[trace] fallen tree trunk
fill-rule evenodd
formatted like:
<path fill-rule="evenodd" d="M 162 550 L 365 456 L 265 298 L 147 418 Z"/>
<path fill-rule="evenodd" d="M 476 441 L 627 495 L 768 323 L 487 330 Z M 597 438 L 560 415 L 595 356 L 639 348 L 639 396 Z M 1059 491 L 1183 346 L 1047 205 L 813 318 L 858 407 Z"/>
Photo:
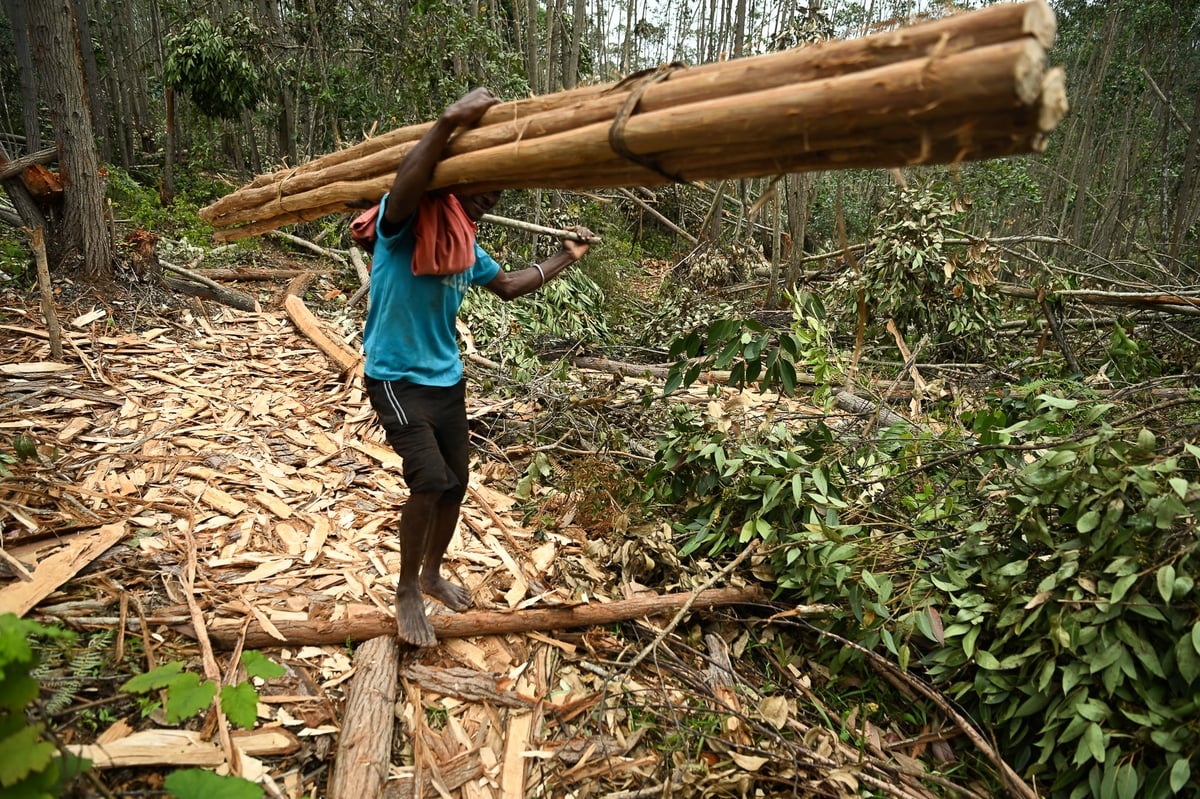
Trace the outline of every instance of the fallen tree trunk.
<path fill-rule="evenodd" d="M 510 612 L 476 611 L 430 617 L 430 622 L 439 638 L 453 638 L 563 629 L 609 624 L 645 617 L 660 616 L 680 609 L 694 597 L 689 593 L 661 595 L 650 593 L 608 603 L 594 603 L 558 608 L 536 608 Z M 244 647 L 251 648 L 308 645 L 353 642 L 394 634 L 396 622 L 393 614 L 373 612 L 335 621 L 298 621 L 281 619 L 273 622 L 283 640 L 271 635 L 255 621 L 245 629 Z M 699 593 L 690 607 L 700 610 L 732 605 L 762 603 L 767 597 L 759 587 L 713 589 Z M 243 620 L 221 619 L 208 626 L 208 634 L 214 645 L 231 648 L 240 641 Z M 806 611 L 812 616 L 828 611 L 825 606 L 811 606 Z"/>
<path fill-rule="evenodd" d="M 1078 290 L 1046 291 L 1043 296 L 1048 299 L 1058 298 L 1088 305 L 1135 308 L 1179 315 L 1200 316 L 1200 298 L 1158 293 L 1108 292 L 1079 289 Z M 1037 301 L 1039 297 L 1039 290 L 1010 284 L 999 284 L 996 289 L 1001 293 L 1009 296 Z"/>

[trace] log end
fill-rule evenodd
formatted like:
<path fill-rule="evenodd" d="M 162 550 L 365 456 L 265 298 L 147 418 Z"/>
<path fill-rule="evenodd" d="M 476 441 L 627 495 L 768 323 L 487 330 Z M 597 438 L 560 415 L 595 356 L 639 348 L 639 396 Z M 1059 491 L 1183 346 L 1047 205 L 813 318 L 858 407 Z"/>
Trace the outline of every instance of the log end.
<path fill-rule="evenodd" d="M 1054 11 L 1045 0 L 1034 0 L 1027 4 L 1022 26 L 1022 32 L 1034 38 L 1045 49 L 1049 50 L 1055 44 L 1057 31 L 1057 23 Z"/>
<path fill-rule="evenodd" d="M 1038 110 L 1038 130 L 1043 133 L 1048 133 L 1054 130 L 1069 110 L 1069 104 L 1066 89 L 1065 70 L 1058 66 L 1046 73 L 1043 81 Z"/>
<path fill-rule="evenodd" d="M 1020 103 L 1026 106 L 1032 106 L 1041 97 L 1043 90 L 1043 83 L 1047 70 L 1047 61 L 1045 51 L 1041 44 L 1034 39 L 1028 38 L 1021 43 L 1021 48 L 1013 63 L 1013 77 L 1015 94 Z"/>

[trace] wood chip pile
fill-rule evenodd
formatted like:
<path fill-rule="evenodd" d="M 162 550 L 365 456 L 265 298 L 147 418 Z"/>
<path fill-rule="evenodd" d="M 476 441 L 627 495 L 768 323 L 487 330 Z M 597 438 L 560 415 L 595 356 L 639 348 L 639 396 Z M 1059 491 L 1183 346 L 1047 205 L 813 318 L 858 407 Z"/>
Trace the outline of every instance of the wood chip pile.
<path fill-rule="evenodd" d="M 0 330 L 0 434 L 7 473 L 0 483 L 0 609 L 71 627 L 112 653 L 112 668 L 64 694 L 73 704 L 54 717 L 62 742 L 108 772 L 100 778 L 123 794 L 160 790 L 162 773 L 185 765 L 232 770 L 263 785 L 270 797 L 348 796 L 357 799 L 625 795 L 854 795 L 865 789 L 903 799 L 933 799 L 920 756 L 948 763 L 961 745 L 958 728 L 905 730 L 826 707 L 813 690 L 823 679 L 798 656 L 770 664 L 742 656 L 755 635 L 744 621 L 703 637 L 703 651 L 695 651 L 694 618 L 672 635 L 664 617 L 578 628 L 444 637 L 437 648 L 397 658 L 395 639 L 370 621 L 389 618 L 399 555 L 393 524 L 407 492 L 355 375 L 340 376 L 327 357 L 293 329 L 282 311 L 199 313 L 126 333 L 112 329 L 105 308 L 78 308 L 63 320 L 65 359 L 53 362 L 38 311 L 8 300 Z M 492 478 L 524 449 L 475 466 L 462 523 L 448 553 L 447 568 L 493 615 L 615 607 L 645 597 L 636 581 L 651 566 L 670 572 L 670 587 L 695 592 L 716 578 L 736 588 L 745 581 L 699 562 L 689 575 L 663 530 L 630 528 L 613 538 L 580 528 L 566 493 L 539 506 L 558 520 L 535 529 Z M 262 684 L 255 729 L 236 731 L 212 715 L 173 726 L 114 689 L 129 673 L 176 661 L 209 679 L 231 683 L 244 679 L 235 654 L 243 648 L 260 647 L 287 672 Z M 468 410 L 481 426 L 496 414 L 512 422 L 539 412 L 519 401 L 474 402 Z M 346 630 L 339 639 L 304 641 L 290 635 L 295 629 L 327 630 Z M 475 613 L 450 614 L 430 601 L 435 628 Z M 91 734 L 79 719 L 106 709 Z M 714 403 L 704 386 L 687 395 L 696 403 Z M 863 739 L 840 739 L 838 728 L 861 730 Z M 744 391 L 729 409 L 756 405 Z M 377 636 L 351 650 L 360 633 Z"/>
<path fill-rule="evenodd" d="M 1000 4 L 889 32 L 690 68 L 672 65 L 620 81 L 501 104 L 488 111 L 477 126 L 459 133 L 434 173 L 432 187 L 472 191 L 527 188 L 589 189 L 717 179 L 758 177 L 801 171 L 952 163 L 1039 152 L 1067 109 L 1063 70 L 1048 67 L 1046 53 L 1057 35 L 1054 13 L 1044 1 Z M 237 240 L 293 223 L 360 208 L 383 196 L 400 161 L 432 123 L 398 129 L 295 168 L 264 175 L 201 211 L 220 240 Z"/>

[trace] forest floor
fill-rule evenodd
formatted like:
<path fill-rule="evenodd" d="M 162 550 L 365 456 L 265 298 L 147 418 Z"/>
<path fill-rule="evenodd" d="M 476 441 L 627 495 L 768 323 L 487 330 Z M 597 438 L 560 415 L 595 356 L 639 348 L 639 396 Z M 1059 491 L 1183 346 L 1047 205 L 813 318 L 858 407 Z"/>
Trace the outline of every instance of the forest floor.
<path fill-rule="evenodd" d="M 175 767 L 193 763 L 226 770 L 234 748 L 240 774 L 262 783 L 270 797 L 327 797 L 348 685 L 367 664 L 356 663 L 354 641 L 291 645 L 279 629 L 325 621 L 327 628 L 390 614 L 399 556 L 394 526 L 407 491 L 357 378 L 343 377 L 277 306 L 279 283 L 242 286 L 259 294 L 264 310 L 250 313 L 195 299 L 164 298 L 147 282 L 104 297 L 64 280 L 57 299 L 66 355 L 51 360 L 46 323 L 32 293 L 0 295 L 0 452 L 14 452 L 0 487 L 0 608 L 76 630 L 76 643 L 44 650 L 40 709 L 63 744 L 82 748 L 97 764 L 79 792 L 116 796 L 162 795 L 163 778 Z M 661 616 L 595 627 L 442 638 L 434 649 L 402 652 L 385 795 L 461 797 L 985 795 L 941 775 L 970 748 L 954 726 L 934 720 L 887 719 L 860 686 L 840 686 L 802 655 L 804 636 L 768 620 L 778 609 L 764 602 L 753 608 Z M 645 591 L 690 593 L 718 575 L 720 587 L 754 583 L 752 562 L 726 576 L 705 562 L 683 567 L 659 525 L 585 527 L 577 496 L 561 492 L 515 500 L 520 455 L 481 445 L 460 527 L 447 556 L 447 574 L 470 588 L 477 607 L 514 612 L 616 602 Z M 260 696 L 254 730 L 226 733 L 226 721 L 211 712 L 170 724 L 160 706 L 117 689 L 129 676 L 169 662 L 228 685 L 245 679 L 236 657 L 251 627 L 273 639 L 259 649 L 286 670 L 282 677 L 257 682 Z M 486 436 L 487 419 L 535 416 L 537 404 L 473 394 L 468 409 L 478 436 Z M 333 283 L 318 277 L 316 296 L 337 297 Z M 430 600 L 430 614 L 448 612 Z"/>

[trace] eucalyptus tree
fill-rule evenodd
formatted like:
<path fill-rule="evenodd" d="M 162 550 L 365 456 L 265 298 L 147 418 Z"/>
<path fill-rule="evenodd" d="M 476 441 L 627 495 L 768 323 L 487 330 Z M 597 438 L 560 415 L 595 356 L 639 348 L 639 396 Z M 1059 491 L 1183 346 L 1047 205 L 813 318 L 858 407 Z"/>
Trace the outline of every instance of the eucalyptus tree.
<path fill-rule="evenodd" d="M 103 187 L 82 71 L 73 9 L 69 0 L 32 0 L 28 6 L 28 31 L 34 54 L 39 84 L 48 106 L 64 181 L 62 215 L 47 236 L 62 257 L 77 254 L 82 258 L 83 274 L 97 282 L 107 282 L 113 277 L 113 244 L 104 215 Z"/>

